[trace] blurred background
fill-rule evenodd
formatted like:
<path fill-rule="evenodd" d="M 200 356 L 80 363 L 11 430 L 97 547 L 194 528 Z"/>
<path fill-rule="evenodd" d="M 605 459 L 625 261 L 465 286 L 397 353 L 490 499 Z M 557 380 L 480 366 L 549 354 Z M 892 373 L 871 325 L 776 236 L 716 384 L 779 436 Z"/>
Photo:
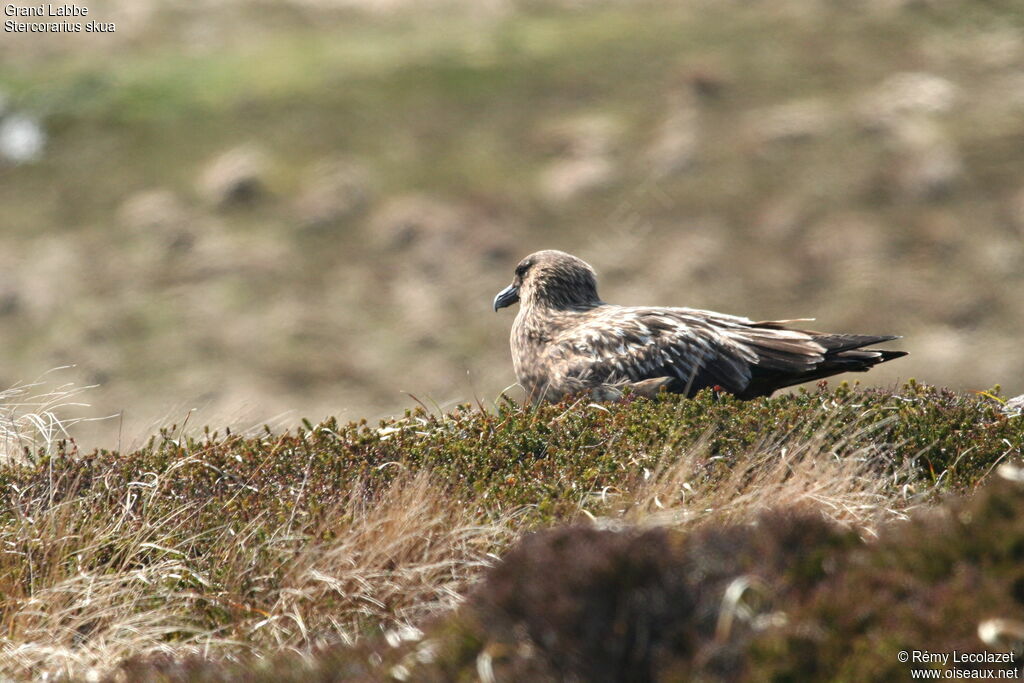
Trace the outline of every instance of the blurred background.
<path fill-rule="evenodd" d="M 122 415 L 81 429 L 80 443 L 128 447 L 161 423 L 224 424 L 384 417 L 416 404 L 493 399 L 514 380 L 507 339 L 514 311 L 491 312 L 491 301 L 523 255 L 543 247 L 570 250 L 597 267 L 603 298 L 614 303 L 683 305 L 764 318 L 816 317 L 819 330 L 904 335 L 909 357 L 866 374 L 864 383 L 886 385 L 911 377 L 964 390 L 1002 385 L 1009 396 L 1024 392 L 1024 9 L 1019 0 L 705 0 L 630 2 L 531 0 L 82 0 L 91 20 L 116 23 L 115 33 L 3 34 L 0 44 L 0 387 L 34 379 L 53 367 L 71 365 L 54 379 L 98 386 L 85 396 L 87 415 Z"/>

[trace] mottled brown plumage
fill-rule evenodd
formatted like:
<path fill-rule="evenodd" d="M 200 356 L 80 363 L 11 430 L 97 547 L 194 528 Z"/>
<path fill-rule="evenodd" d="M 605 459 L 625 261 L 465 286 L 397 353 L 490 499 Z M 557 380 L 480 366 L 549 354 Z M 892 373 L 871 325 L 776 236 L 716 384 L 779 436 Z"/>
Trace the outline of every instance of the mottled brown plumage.
<path fill-rule="evenodd" d="M 598 296 L 595 272 L 587 263 L 562 251 L 546 250 L 528 256 L 517 265 L 513 283 L 494 298 L 494 310 L 519 302 L 521 307 L 512 326 L 511 345 L 516 376 L 532 401 L 556 400 L 571 393 L 588 392 L 597 399 L 615 399 L 627 386 L 636 394 L 653 395 L 663 390 L 692 396 L 706 387 L 719 387 L 744 399 L 770 395 L 777 389 L 845 372 L 863 372 L 882 362 L 905 356 L 905 352 L 868 349 L 862 347 L 899 338 L 892 336 L 828 334 L 788 327 L 807 319 L 757 322 L 745 318 L 690 308 L 624 307 L 603 303 Z"/>

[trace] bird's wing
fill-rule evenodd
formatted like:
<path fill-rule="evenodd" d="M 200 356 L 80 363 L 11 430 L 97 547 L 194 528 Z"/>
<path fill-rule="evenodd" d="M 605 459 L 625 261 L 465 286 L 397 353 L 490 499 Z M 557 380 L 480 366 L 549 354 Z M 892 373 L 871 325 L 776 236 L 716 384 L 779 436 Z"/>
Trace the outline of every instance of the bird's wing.
<path fill-rule="evenodd" d="M 704 388 L 717 386 L 742 398 L 765 397 L 780 388 L 849 371 L 864 371 L 877 364 L 906 354 L 899 351 L 881 351 L 862 347 L 896 338 L 891 336 L 828 334 L 789 327 L 807 320 L 759 321 L 695 309 L 621 307 L 604 305 L 584 313 L 553 336 L 544 353 L 552 385 L 573 392 L 606 385 L 633 384 L 666 377 L 669 381 L 656 387 L 691 395 Z"/>
<path fill-rule="evenodd" d="M 743 393 L 751 379 L 751 367 L 762 361 L 761 346 L 794 343 L 798 340 L 775 340 L 775 330 L 751 335 L 753 322 L 744 318 L 682 308 L 636 308 L 604 306 L 594 310 L 557 335 L 547 349 L 548 359 L 560 377 L 591 383 L 637 382 L 658 377 L 672 377 L 675 390 L 691 394 L 704 387 L 719 386 L 733 393 Z M 810 339 L 801 333 L 799 342 Z"/>

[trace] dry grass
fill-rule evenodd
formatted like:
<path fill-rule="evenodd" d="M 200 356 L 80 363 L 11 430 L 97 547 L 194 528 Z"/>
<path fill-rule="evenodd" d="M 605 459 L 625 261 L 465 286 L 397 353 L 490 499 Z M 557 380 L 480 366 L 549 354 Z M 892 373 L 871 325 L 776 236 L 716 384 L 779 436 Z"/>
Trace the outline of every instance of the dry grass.
<path fill-rule="evenodd" d="M 95 677 L 127 657 L 160 654 L 233 656 L 245 653 L 266 654 L 288 650 L 307 652 L 318 644 L 353 641 L 375 626 L 402 627 L 453 607 L 469 583 L 514 536 L 511 522 L 481 525 L 467 512 L 447 505 L 442 491 L 424 474 L 402 478 L 379 498 L 364 497 L 357 489 L 309 530 L 292 519 L 270 526 L 260 519 L 244 528 L 209 529 L 209 538 L 179 538 L 176 532 L 201 504 L 192 502 L 166 518 L 148 516 L 153 496 L 160 496 L 160 481 L 120 483 L 119 504 L 111 507 L 103 494 L 86 494 L 53 505 L 47 500 L 16 501 L 0 539 L 0 592 L 6 597 L 0 609 L 5 638 L 0 655 L 0 676 L 7 678 Z M 228 613 L 223 625 L 204 623 L 200 617 L 214 603 Z"/>
<path fill-rule="evenodd" d="M 864 536 L 874 536 L 878 525 L 894 519 L 905 519 L 910 509 L 923 503 L 933 491 L 931 486 L 915 486 L 915 476 L 908 460 L 894 470 L 884 464 L 896 462 L 886 438 L 885 421 L 870 427 L 844 426 L 828 422 L 806 437 L 799 428 L 768 435 L 732 466 L 727 466 L 710 451 L 710 437 L 666 460 L 658 472 L 645 471 L 640 485 L 623 493 L 604 491 L 594 498 L 613 512 L 611 517 L 598 518 L 584 509 L 584 513 L 600 525 L 628 524 L 688 529 L 708 524 L 747 523 L 766 511 L 782 509 L 812 509 L 831 521 L 856 529 Z"/>
<path fill-rule="evenodd" d="M 303 544 L 289 562 L 267 619 L 252 626 L 253 632 L 264 627 L 270 632 L 270 639 L 279 647 L 307 648 L 311 639 L 307 624 L 330 623 L 329 634 L 353 642 L 365 629 L 366 623 L 408 626 L 434 614 L 454 608 L 468 583 L 497 558 L 496 554 L 514 538 L 513 516 L 491 524 L 479 524 L 466 509 L 449 505 L 443 489 L 432 483 L 428 474 L 421 473 L 394 484 L 382 499 L 367 502 L 356 490 L 338 511 L 324 520 L 324 532 L 335 533 L 337 537 L 325 543 Z"/>
<path fill-rule="evenodd" d="M 77 424 L 88 421 L 92 422 L 106 418 L 73 417 L 68 413 L 91 407 L 87 404 L 79 402 L 77 398 L 96 386 L 77 386 L 70 381 L 53 387 L 48 375 L 70 368 L 66 366 L 52 369 L 33 382 L 16 384 L 0 393 L 0 459 L 20 458 L 28 451 L 34 452 L 40 449 L 45 453 L 51 453 L 58 440 L 70 438 L 70 429 Z"/>

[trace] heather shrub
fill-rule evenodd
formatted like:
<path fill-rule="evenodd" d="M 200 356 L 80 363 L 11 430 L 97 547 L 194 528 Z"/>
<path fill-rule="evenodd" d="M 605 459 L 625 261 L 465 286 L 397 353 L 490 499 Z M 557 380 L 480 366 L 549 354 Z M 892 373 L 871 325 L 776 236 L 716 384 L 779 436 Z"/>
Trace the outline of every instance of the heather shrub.
<path fill-rule="evenodd" d="M 731 678 L 743 672 L 745 648 L 764 614 L 751 614 L 748 602 L 763 610 L 786 603 L 787 592 L 823 577 L 828 563 L 837 562 L 856 541 L 856 535 L 832 526 L 818 515 L 791 512 L 765 515 L 754 525 L 709 526 L 688 534 L 658 528 L 613 530 L 588 527 L 565 527 L 528 536 L 478 586 L 460 617 L 463 628 L 484 633 L 475 637 L 483 646 L 476 658 L 485 657 L 499 680 L 559 680 L 630 681 L 671 680 L 700 674 Z"/>
<path fill-rule="evenodd" d="M 886 528 L 879 540 L 851 554 L 843 565 L 805 593 L 789 610 L 786 626 L 763 633 L 752 647 L 750 669 L 755 676 L 781 680 L 803 679 L 882 680 L 906 677 L 910 666 L 896 659 L 900 651 L 926 650 L 941 653 L 1015 650 L 1019 668 L 1024 642 L 1024 485 L 996 480 L 972 498 L 958 498 L 934 510 L 923 510 L 909 521 Z M 1001 642 L 984 642 L 980 634 L 985 623 L 992 629 L 997 621 L 1017 625 L 999 638 Z M 999 666 L 966 662 L 951 669 L 991 669 Z"/>
<path fill-rule="evenodd" d="M 660 529 L 566 527 L 527 536 L 478 586 L 445 635 L 453 644 L 435 665 L 438 679 L 452 678 L 483 665 L 499 680 L 900 680 L 913 668 L 976 670 L 1019 667 L 1024 649 L 1024 485 L 996 480 L 974 497 L 958 498 L 882 527 L 879 539 L 866 540 L 816 514 L 797 512 L 764 514 L 752 524 L 707 526 L 687 534 Z M 927 665 L 900 662 L 898 652 L 918 650 L 942 653 L 1012 653 L 1012 665 L 967 661 Z"/>

